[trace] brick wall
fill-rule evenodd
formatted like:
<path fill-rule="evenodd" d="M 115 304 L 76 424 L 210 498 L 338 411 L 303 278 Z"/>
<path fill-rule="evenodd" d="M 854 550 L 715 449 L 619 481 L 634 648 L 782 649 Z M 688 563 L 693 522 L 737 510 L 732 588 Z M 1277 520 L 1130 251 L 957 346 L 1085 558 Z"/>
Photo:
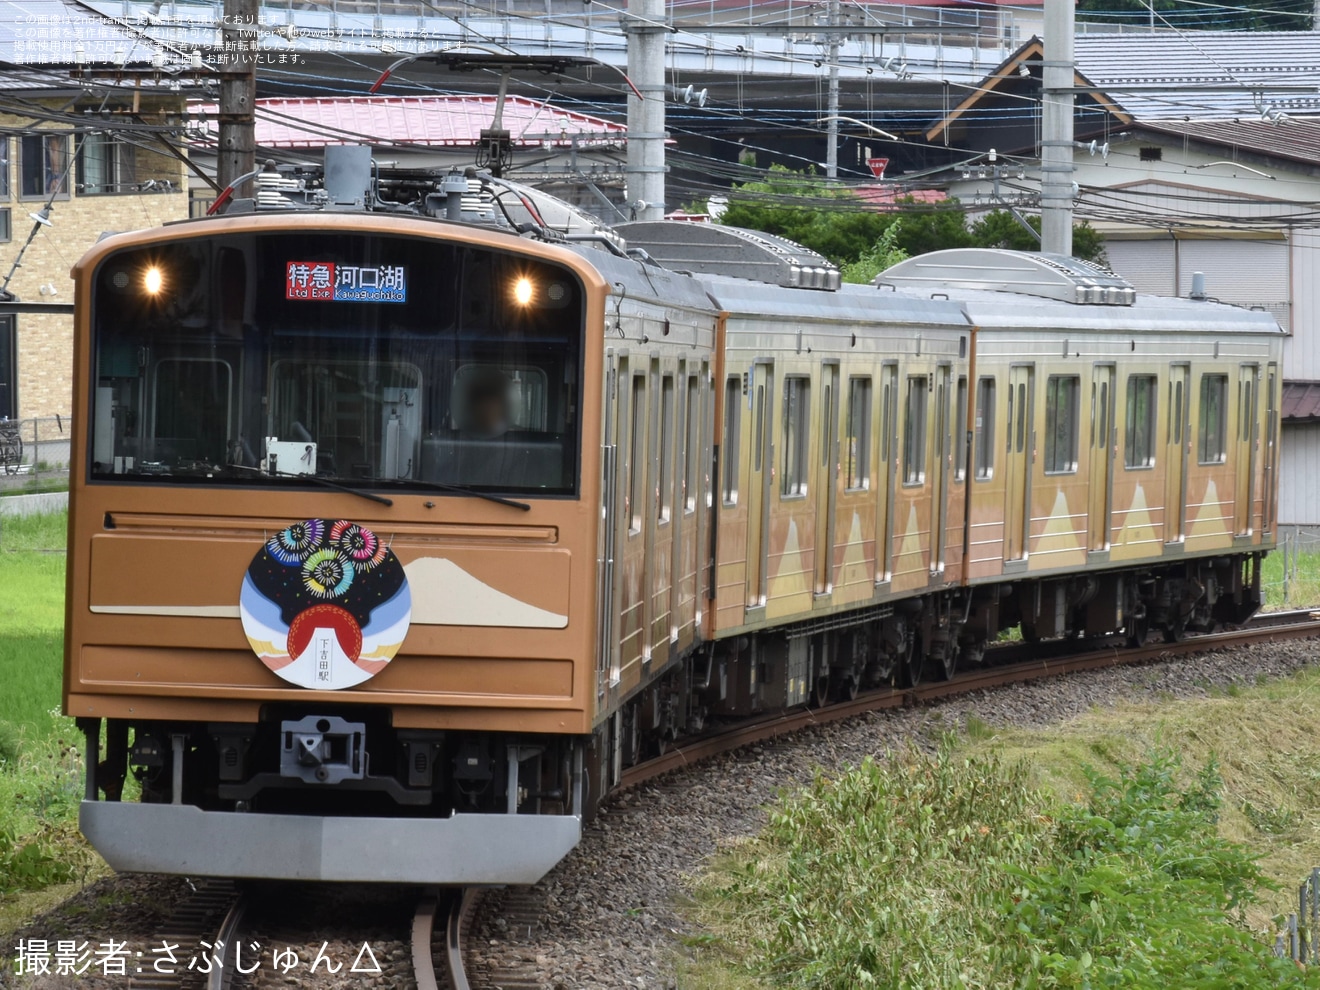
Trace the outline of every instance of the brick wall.
<path fill-rule="evenodd" d="M 170 179 L 176 191 L 168 193 L 123 193 L 80 196 L 75 184 L 76 170 L 70 172 L 70 195 L 53 202 L 49 227 L 42 227 L 28 248 L 8 288 L 22 301 L 72 302 L 71 266 L 105 233 L 151 228 L 188 215 L 187 179 L 183 164 L 173 157 L 137 149 L 137 177 Z M 17 317 L 18 413 L 22 418 L 69 414 L 72 398 L 72 317 L 24 313 Z M 12 242 L 0 245 L 0 281 L 7 272 L 34 225 L 28 214 L 42 209 L 44 199 L 20 198 L 20 154 L 18 137 L 10 136 L 9 201 L 0 200 L 0 207 L 11 209 Z M 0 114 L 0 133 L 34 129 L 31 120 Z M 156 124 L 164 121 L 164 114 L 148 114 L 145 119 Z M 55 286 L 55 296 L 41 294 L 41 286 Z M 66 128 L 44 125 L 39 129 L 62 130 Z"/>

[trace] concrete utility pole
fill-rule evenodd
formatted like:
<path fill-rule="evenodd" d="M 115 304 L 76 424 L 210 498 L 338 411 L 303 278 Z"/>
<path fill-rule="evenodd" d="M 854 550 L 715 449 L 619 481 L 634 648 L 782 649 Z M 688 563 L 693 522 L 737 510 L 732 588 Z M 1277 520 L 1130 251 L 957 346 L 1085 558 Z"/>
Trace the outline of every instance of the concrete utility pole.
<path fill-rule="evenodd" d="M 224 0 L 220 73 L 218 182 L 222 190 L 239 177 L 255 170 L 255 123 L 257 28 L 259 0 Z M 234 191 L 236 197 L 251 197 L 250 181 Z"/>
<path fill-rule="evenodd" d="M 632 93 L 628 95 L 626 176 L 629 199 L 638 220 L 658 220 L 663 218 L 665 206 L 665 63 L 665 0 L 628 0 L 628 15 L 623 20 L 627 41 L 628 75 L 642 98 Z"/>
<path fill-rule="evenodd" d="M 1074 150 L 1074 0 L 1045 0 L 1043 73 L 1042 77 L 1041 206 L 1042 248 L 1044 252 L 1072 255 L 1072 239 Z"/>
<path fill-rule="evenodd" d="M 1314 0 L 1313 9 L 1313 16 L 1311 29 L 1314 31 L 1320 31 L 1320 0 Z"/>
<path fill-rule="evenodd" d="M 839 104 L 840 94 L 839 71 L 840 43 L 840 0 L 829 0 L 828 11 L 828 24 L 830 29 L 828 53 L 829 67 L 828 100 L 826 175 L 832 179 L 837 177 L 838 170 Z"/>

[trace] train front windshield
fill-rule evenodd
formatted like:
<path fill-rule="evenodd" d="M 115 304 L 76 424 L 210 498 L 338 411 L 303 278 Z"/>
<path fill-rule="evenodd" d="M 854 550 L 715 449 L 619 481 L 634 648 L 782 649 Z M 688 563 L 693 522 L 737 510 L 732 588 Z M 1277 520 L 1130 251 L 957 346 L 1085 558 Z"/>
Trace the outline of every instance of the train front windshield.
<path fill-rule="evenodd" d="M 434 485 L 527 496 L 571 496 L 577 492 L 584 315 L 584 288 L 573 271 L 533 258 L 440 240 L 331 232 L 283 232 L 199 237 L 116 253 L 103 260 L 94 276 L 91 324 L 94 369 L 89 471 L 92 481 L 251 486 L 305 484 L 314 476 L 359 488 L 416 488 Z"/>

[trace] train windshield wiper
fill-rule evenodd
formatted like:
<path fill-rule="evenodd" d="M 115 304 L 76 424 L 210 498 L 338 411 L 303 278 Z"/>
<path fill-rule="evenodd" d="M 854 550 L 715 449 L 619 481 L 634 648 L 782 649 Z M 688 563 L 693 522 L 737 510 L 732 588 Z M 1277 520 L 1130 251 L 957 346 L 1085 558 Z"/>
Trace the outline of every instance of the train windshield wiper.
<path fill-rule="evenodd" d="M 290 478 L 304 481 L 349 494 L 388 506 L 393 506 L 393 499 L 346 485 L 332 479 L 312 474 L 298 474 L 286 472 L 269 472 L 262 469 L 242 465 L 228 464 L 227 469 L 248 472 L 266 477 Z"/>
<path fill-rule="evenodd" d="M 396 479 L 372 478 L 373 483 L 380 483 L 401 486 L 412 486 L 426 490 L 432 490 L 479 498 L 528 512 L 532 506 L 528 503 L 459 485 L 403 478 Z"/>

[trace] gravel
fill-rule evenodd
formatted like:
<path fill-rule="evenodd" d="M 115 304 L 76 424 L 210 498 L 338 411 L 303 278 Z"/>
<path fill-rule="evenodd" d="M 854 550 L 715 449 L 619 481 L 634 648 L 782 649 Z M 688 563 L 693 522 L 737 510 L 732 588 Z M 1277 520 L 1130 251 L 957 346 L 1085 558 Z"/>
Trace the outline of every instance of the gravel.
<path fill-rule="evenodd" d="M 1212 691 L 1287 675 L 1316 661 L 1316 642 L 1292 641 L 1111 668 L 962 695 L 934 706 L 870 713 L 743 749 L 615 797 L 587 831 L 578 849 L 533 888 L 486 892 L 469 933 L 469 976 L 475 988 L 608 990 L 675 987 L 685 936 L 695 934 L 677 911 L 690 881 L 710 855 L 756 833 L 765 821 L 765 807 L 781 788 L 809 783 L 816 768 L 835 769 L 910 742 L 926 746 L 973 715 L 990 726 L 1045 727 L 1120 701 L 1205 697 Z M 262 902 L 280 905 L 281 915 L 257 914 L 244 938 L 265 945 L 263 967 L 242 985 L 257 990 L 363 987 L 415 988 L 406 940 L 413 899 L 398 888 L 309 886 L 297 893 L 293 904 L 273 892 Z M 7 952 L 19 937 L 147 938 L 185 887 L 179 879 L 119 877 L 102 880 L 8 939 Z M 365 940 L 380 959 L 381 974 L 349 974 L 349 965 Z M 287 945 L 298 952 L 302 963 L 290 973 L 276 973 L 270 965 L 270 949 Z M 309 964 L 324 940 L 333 959 L 346 963 L 338 974 L 310 973 Z M 73 984 L 33 981 L 22 986 L 46 990 Z M 10 972 L 2 972 L 0 986 L 18 985 Z M 75 984 L 85 990 L 101 990 L 84 979 Z"/>

